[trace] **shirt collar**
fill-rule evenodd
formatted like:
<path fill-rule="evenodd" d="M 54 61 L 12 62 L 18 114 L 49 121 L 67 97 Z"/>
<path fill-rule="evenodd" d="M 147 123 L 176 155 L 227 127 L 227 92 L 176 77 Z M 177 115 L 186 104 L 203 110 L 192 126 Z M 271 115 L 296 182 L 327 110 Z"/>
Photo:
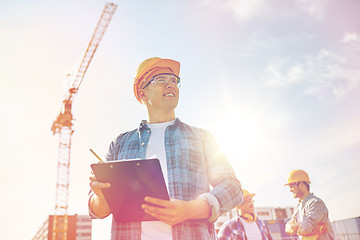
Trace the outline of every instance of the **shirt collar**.
<path fill-rule="evenodd" d="M 308 196 L 306 196 L 302 201 L 301 199 L 300 203 L 305 203 L 306 202 L 314 196 L 314 194 L 313 193 L 309 193 Z"/>
<path fill-rule="evenodd" d="M 140 133 L 142 130 L 150 128 L 148 126 L 147 120 L 142 120 L 139 127 L 138 128 L 137 132 Z M 175 118 L 175 120 L 173 124 L 170 125 L 173 125 L 178 126 L 181 122 L 179 118 Z"/>

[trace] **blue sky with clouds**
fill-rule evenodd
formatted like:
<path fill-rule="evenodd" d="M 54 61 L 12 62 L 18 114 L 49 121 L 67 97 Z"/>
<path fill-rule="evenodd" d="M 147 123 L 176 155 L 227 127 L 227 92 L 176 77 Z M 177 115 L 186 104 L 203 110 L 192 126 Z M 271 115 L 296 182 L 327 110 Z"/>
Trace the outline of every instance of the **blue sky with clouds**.
<path fill-rule="evenodd" d="M 101 157 L 106 153 L 109 142 L 121 132 L 136 128 L 140 119 L 146 119 L 146 111 L 136 100 L 132 92 L 132 80 L 138 64 L 144 59 L 156 56 L 175 59 L 181 62 L 180 74 L 182 81 L 180 102 L 176 112 L 178 117 L 189 124 L 207 129 L 212 132 L 227 155 L 244 187 L 256 195 L 256 207 L 287 207 L 296 205 L 296 201 L 284 185 L 289 171 L 300 168 L 310 173 L 312 191 L 326 202 L 332 220 L 340 220 L 360 215 L 359 192 L 355 186 L 360 180 L 358 170 L 360 166 L 360 112 L 359 108 L 360 70 L 360 2 L 356 0 L 241 1 L 237 0 L 133 1 L 115 1 L 118 7 L 93 59 L 73 103 L 74 127 L 71 155 L 69 213 L 86 214 L 89 165 L 96 161 L 89 151 L 92 147 Z M 65 76 L 84 53 L 106 1 L 32 1 L 1 1 L 0 6 L 0 67 L 1 81 L 0 110 L 0 189 L 2 193 L 0 208 L 2 213 L 0 239 L 11 239 L 15 231 L 19 240 L 32 238 L 48 215 L 53 213 L 55 205 L 56 173 L 59 138 L 52 135 L 50 128 L 58 113 L 66 86 Z M 108 230 L 108 219 L 105 224 L 95 223 L 99 232 Z"/>

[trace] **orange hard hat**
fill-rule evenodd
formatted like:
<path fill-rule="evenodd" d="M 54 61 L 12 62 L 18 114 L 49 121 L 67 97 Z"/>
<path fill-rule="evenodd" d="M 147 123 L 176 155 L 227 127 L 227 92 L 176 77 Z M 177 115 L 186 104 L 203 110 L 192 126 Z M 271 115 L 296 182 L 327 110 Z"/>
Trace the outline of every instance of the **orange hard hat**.
<path fill-rule="evenodd" d="M 255 195 L 256 194 L 250 193 L 246 190 L 244 189 L 242 189 L 243 193 L 243 198 L 246 199 L 244 198 L 248 198 L 252 199 Z"/>
<path fill-rule="evenodd" d="M 174 60 L 169 59 L 165 59 L 157 57 L 153 57 L 145 60 L 140 64 L 136 71 L 136 73 L 134 81 L 134 88 L 133 86 L 135 96 L 140 103 L 141 103 L 141 99 L 139 98 L 138 91 L 141 87 L 143 85 L 144 85 L 147 79 L 151 74 L 153 72 L 157 70 L 165 70 L 179 76 L 180 68 L 180 63 Z"/>
<path fill-rule="evenodd" d="M 288 183 L 284 184 L 287 185 L 294 183 L 301 182 L 306 182 L 310 184 L 310 180 L 308 174 L 303 170 L 294 170 L 290 172 L 288 176 Z"/>
<path fill-rule="evenodd" d="M 242 189 L 243 195 L 243 201 L 240 205 L 236 206 L 236 209 L 240 209 L 241 208 L 243 204 L 246 199 L 251 199 L 256 195 L 253 193 L 251 193 L 244 189 Z"/>

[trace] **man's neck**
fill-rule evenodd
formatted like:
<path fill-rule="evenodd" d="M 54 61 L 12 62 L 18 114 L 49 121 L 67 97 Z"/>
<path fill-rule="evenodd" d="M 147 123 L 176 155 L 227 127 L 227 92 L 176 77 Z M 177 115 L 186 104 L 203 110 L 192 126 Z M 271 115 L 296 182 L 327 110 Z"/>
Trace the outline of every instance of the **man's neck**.
<path fill-rule="evenodd" d="M 303 201 L 310 193 L 311 192 L 307 192 L 303 194 L 304 195 L 300 197 L 299 200 L 299 201 Z"/>
<path fill-rule="evenodd" d="M 155 112 L 149 113 L 148 114 L 148 123 L 152 124 L 155 123 L 160 123 L 167 122 L 171 121 L 175 119 L 175 112 L 173 111 L 169 111 L 171 112 L 163 113 L 165 112 L 161 112 L 153 113 Z"/>

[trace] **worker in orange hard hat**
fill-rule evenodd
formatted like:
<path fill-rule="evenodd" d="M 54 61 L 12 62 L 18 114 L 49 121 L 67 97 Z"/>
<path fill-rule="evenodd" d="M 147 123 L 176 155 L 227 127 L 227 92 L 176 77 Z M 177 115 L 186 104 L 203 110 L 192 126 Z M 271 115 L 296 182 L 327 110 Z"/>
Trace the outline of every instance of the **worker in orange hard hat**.
<path fill-rule="evenodd" d="M 133 89 L 136 99 L 147 108 L 148 119 L 142 121 L 138 128 L 121 134 L 111 144 L 105 160 L 109 161 L 138 158 L 143 159 L 156 157 L 159 159 L 171 201 L 150 197 L 145 198 L 142 207 L 146 213 L 158 219 L 158 221 L 128 222 L 116 222 L 113 218 L 112 231 L 112 239 L 195 239 L 216 239 L 216 232 L 213 223 L 219 216 L 235 207 L 242 202 L 242 196 L 241 185 L 227 159 L 211 134 L 206 130 L 188 125 L 175 116 L 175 109 L 178 105 L 180 81 L 180 63 L 174 60 L 155 57 L 147 59 L 140 64 L 135 75 Z M 97 181 L 95 175 L 91 174 L 90 178 L 89 211 L 92 218 L 104 218 L 111 213 L 101 189 L 108 188 L 111 184 Z"/>
<path fill-rule="evenodd" d="M 328 210 L 323 201 L 312 193 L 310 193 L 310 179 L 307 173 L 303 170 L 294 170 L 289 173 L 287 182 L 285 185 L 289 187 L 294 197 L 299 199 L 299 203 L 294 213 L 291 218 L 287 223 L 285 227 L 286 233 L 290 235 L 299 235 L 302 240 L 328 240 L 335 239 L 333 229 L 328 216 Z"/>
<path fill-rule="evenodd" d="M 147 59 L 141 63 L 136 71 L 136 75 L 134 81 L 134 92 L 135 96 L 139 102 L 142 102 L 141 97 L 140 99 L 139 93 L 142 89 L 146 88 L 150 81 L 154 76 L 160 76 L 164 75 L 169 76 L 173 76 L 179 85 L 180 81 L 179 75 L 180 69 L 180 63 L 176 61 L 169 59 L 164 59 L 155 57 Z"/>
<path fill-rule="evenodd" d="M 294 198 L 298 198 L 300 199 L 304 197 L 303 195 L 307 193 L 300 190 L 300 188 L 295 188 L 291 186 L 297 186 L 300 184 L 304 184 L 307 189 L 309 192 L 310 186 L 309 188 L 310 180 L 308 175 L 305 171 L 301 170 L 294 170 L 290 172 L 288 178 L 288 182 L 284 185 L 290 186 L 290 191 L 294 194 Z"/>
<path fill-rule="evenodd" d="M 238 205 L 236 208 L 238 214 L 239 215 L 225 222 L 221 227 L 219 231 L 217 236 L 219 240 L 256 240 L 260 239 L 267 240 L 271 240 L 273 239 L 269 230 L 266 224 L 261 220 L 256 217 L 254 209 L 254 204 L 253 198 L 256 194 L 250 193 L 243 188 L 243 196 L 244 200 L 242 204 Z"/>

